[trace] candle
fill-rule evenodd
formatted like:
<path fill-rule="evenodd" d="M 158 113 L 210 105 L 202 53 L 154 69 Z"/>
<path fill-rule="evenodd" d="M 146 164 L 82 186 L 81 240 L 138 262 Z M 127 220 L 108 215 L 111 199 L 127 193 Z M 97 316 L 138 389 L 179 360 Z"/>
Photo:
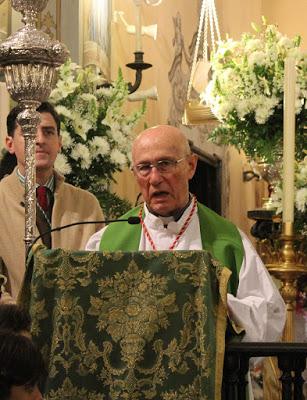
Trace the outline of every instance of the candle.
<path fill-rule="evenodd" d="M 141 13 L 141 5 L 140 1 L 135 1 L 136 7 L 136 52 L 138 52 L 142 51 L 142 32 Z"/>
<path fill-rule="evenodd" d="M 292 56 L 285 59 L 284 82 L 284 103 L 283 126 L 283 222 L 293 222 L 294 218 L 294 177 L 295 155 L 295 91 L 296 79 L 295 60 Z"/>
<path fill-rule="evenodd" d="M 9 112 L 10 98 L 9 94 L 6 88 L 6 84 L 4 82 L 0 82 L 0 151 L 4 145 L 5 138 L 7 133 L 6 126 L 6 119 Z"/>

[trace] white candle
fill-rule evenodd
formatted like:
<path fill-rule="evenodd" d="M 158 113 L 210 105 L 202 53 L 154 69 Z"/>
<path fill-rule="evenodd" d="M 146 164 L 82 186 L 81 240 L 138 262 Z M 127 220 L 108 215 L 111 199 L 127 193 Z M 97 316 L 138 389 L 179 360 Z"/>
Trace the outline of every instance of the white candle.
<path fill-rule="evenodd" d="M 5 138 L 7 133 L 6 124 L 6 119 L 9 112 L 10 98 L 9 94 L 6 88 L 6 84 L 4 82 L 0 82 L 0 151 L 4 146 Z"/>
<path fill-rule="evenodd" d="M 142 32 L 141 13 L 141 2 L 137 0 L 136 2 L 135 0 L 136 8 L 136 50 L 137 52 L 142 51 Z"/>
<path fill-rule="evenodd" d="M 283 222 L 293 222 L 294 218 L 294 179 L 295 157 L 295 93 L 296 77 L 295 60 L 292 56 L 285 59 L 284 82 L 284 103 L 283 126 Z"/>

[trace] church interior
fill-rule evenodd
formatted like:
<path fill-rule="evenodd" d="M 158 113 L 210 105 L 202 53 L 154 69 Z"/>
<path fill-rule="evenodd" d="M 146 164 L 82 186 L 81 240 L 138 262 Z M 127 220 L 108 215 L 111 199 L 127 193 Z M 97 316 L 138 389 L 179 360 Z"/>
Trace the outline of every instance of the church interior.
<path fill-rule="evenodd" d="M 200 1 L 190 3 L 184 0 L 170 1 L 163 0 L 159 5 L 153 6 L 145 3 L 141 5 L 141 22 L 143 26 L 155 26 L 157 36 L 142 35 L 142 47 L 145 62 L 152 64 L 151 68 L 144 70 L 139 91 L 153 90 L 152 97 L 147 99 L 145 115 L 135 130 L 134 135 L 143 129 L 144 123 L 148 126 L 169 123 L 182 128 L 202 157 L 216 158 L 221 162 L 220 193 L 220 212 L 248 234 L 254 221 L 247 218 L 247 211 L 262 207 L 263 197 L 267 196 L 267 184 L 257 180 L 244 181 L 243 172 L 251 169 L 245 156 L 232 147 L 219 146 L 207 141 L 208 134 L 218 122 L 210 121 L 202 125 L 192 126 L 182 126 L 182 119 L 193 54 L 193 37 L 198 30 L 200 11 Z M 301 46 L 306 52 L 307 30 L 304 18 L 306 14 L 306 1 L 297 0 L 294 7 L 288 0 L 276 0 L 264 1 L 258 0 L 240 1 L 216 0 L 216 7 L 222 40 L 227 35 L 236 41 L 243 32 L 252 32 L 251 23 L 261 24 L 262 15 L 271 24 L 278 24 L 279 31 L 291 38 L 299 34 L 302 38 Z M 43 30 L 52 33 L 54 38 L 58 38 L 67 45 L 73 62 L 83 65 L 100 62 L 92 59 L 90 47 L 85 47 L 88 43 L 88 25 L 90 7 L 99 9 L 104 2 L 79 0 L 49 1 L 45 13 Z M 120 0 L 113 0 L 108 3 L 107 27 L 106 31 L 110 42 L 110 49 L 107 74 L 110 80 L 115 80 L 120 67 L 126 82 L 135 82 L 135 72 L 124 65 L 134 61 L 134 53 L 136 49 L 136 35 L 129 33 L 119 14 L 123 15 L 125 22 L 130 25 L 136 25 L 137 8 L 132 1 Z M 130 171 L 126 170 L 115 177 L 116 183 L 112 188 L 120 196 L 129 200 L 133 205 L 136 201 L 138 192 Z M 5 114 L 9 110 L 8 98 L 1 94 L 1 115 L 0 130 L 2 148 L 5 132 Z M 20 14 L 13 10 L 9 10 L 10 21 L 3 21 L 3 26 L 10 26 L 10 32 L 15 32 L 21 25 Z M 7 17 L 8 0 L 1 4 L 1 18 Z M 127 107 L 131 110 L 141 105 L 140 101 L 128 103 Z"/>

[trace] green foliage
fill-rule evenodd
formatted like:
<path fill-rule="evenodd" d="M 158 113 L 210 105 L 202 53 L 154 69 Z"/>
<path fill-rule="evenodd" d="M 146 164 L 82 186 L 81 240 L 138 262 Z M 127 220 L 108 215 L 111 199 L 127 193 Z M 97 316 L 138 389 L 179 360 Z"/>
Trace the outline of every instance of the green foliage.
<path fill-rule="evenodd" d="M 128 211 L 132 207 L 131 203 L 126 200 L 121 198 L 116 194 L 104 189 L 96 190 L 96 195 L 101 205 L 105 218 L 108 219 L 117 218 Z"/>

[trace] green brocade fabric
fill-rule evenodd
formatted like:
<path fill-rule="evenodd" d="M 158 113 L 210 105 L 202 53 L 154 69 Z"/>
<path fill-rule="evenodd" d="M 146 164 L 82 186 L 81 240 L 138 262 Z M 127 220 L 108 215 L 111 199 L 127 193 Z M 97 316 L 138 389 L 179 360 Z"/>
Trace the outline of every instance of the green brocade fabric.
<path fill-rule="evenodd" d="M 115 399 L 140 400 L 206 400 L 220 399 L 225 340 L 226 317 L 226 293 L 230 271 L 222 266 L 204 251 L 118 252 L 73 252 L 60 249 L 48 250 L 40 244 L 28 260 L 26 275 L 18 302 L 29 310 L 32 318 L 32 335 L 47 362 L 49 374 L 44 390 L 44 399 L 49 400 L 111 400 Z"/>

